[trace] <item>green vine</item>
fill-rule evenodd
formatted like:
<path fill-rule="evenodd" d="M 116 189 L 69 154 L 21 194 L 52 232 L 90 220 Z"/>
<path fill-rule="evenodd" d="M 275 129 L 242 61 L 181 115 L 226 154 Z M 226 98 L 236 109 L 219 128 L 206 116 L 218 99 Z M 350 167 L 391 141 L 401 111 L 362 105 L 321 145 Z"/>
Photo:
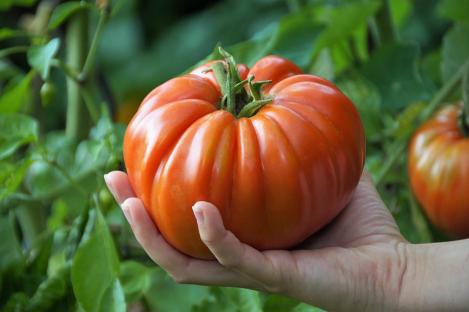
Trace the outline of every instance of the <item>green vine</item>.
<path fill-rule="evenodd" d="M 74 71 L 79 71 L 84 65 L 86 55 L 88 38 L 88 11 L 83 11 L 81 12 L 77 12 L 70 20 L 68 27 L 66 39 L 67 64 L 70 69 Z M 74 79 L 67 77 L 67 103 L 66 128 L 66 133 L 68 137 L 74 140 L 78 140 L 83 138 L 87 135 L 90 122 L 89 117 L 83 104 L 83 101 L 81 97 L 80 86 Z"/>
<path fill-rule="evenodd" d="M 88 12 L 86 11 L 76 13 L 72 18 L 69 23 L 67 35 L 67 64 L 55 59 L 53 65 L 62 69 L 67 77 L 67 98 L 68 102 L 67 115 L 66 132 L 69 137 L 73 139 L 77 139 L 84 138 L 89 130 L 90 120 L 95 123 L 99 120 L 100 114 L 98 108 L 93 100 L 92 93 L 93 93 L 91 76 L 95 63 L 97 51 L 104 26 L 109 16 L 109 8 L 107 2 L 100 3 L 100 16 L 91 44 L 88 50 Z"/>

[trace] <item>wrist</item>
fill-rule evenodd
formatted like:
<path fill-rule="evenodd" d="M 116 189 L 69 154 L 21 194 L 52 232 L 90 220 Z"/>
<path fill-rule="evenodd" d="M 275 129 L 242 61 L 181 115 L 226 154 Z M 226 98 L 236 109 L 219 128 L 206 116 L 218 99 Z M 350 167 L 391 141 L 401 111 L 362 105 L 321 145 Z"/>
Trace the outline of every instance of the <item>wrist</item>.
<path fill-rule="evenodd" d="M 402 281 L 399 288 L 396 310 L 403 311 L 422 311 L 465 310 L 469 305 L 469 240 L 462 240 L 453 242 L 415 245 L 409 244 L 406 247 L 406 269 L 402 276 Z"/>

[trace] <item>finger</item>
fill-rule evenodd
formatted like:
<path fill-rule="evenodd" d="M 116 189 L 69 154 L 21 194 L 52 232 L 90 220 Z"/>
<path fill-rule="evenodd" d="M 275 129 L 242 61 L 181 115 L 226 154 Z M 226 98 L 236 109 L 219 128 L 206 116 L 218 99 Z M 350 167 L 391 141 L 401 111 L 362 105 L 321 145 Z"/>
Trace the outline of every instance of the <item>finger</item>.
<path fill-rule="evenodd" d="M 196 218 L 201 239 L 215 256 L 220 264 L 230 269 L 238 272 L 262 285 L 265 290 L 269 290 L 278 287 L 279 278 L 279 271 L 275 268 L 271 258 L 250 246 L 240 242 L 232 232 L 226 230 L 219 212 L 215 206 L 207 202 L 198 202 L 192 207 Z"/>
<path fill-rule="evenodd" d="M 104 175 L 104 179 L 109 190 L 111 192 L 118 203 L 121 204 L 127 199 L 136 196 L 130 184 L 127 174 L 121 171 L 113 171 Z"/>
<path fill-rule="evenodd" d="M 160 233 L 149 216 L 141 201 L 137 198 L 127 198 L 121 206 L 130 224 L 136 238 L 151 259 L 159 265 L 165 270 L 179 283 L 187 283 L 207 285 L 214 285 L 236 287 L 254 288 L 258 287 L 238 274 L 228 270 L 215 261 L 205 261 L 191 258 L 179 252 L 168 243 Z"/>

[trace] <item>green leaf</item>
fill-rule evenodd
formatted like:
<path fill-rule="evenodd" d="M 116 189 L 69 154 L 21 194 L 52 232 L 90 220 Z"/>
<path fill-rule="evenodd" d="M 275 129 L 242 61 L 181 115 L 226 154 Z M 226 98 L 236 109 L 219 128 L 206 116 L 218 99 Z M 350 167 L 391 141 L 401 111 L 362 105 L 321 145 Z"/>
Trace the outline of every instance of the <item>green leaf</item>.
<path fill-rule="evenodd" d="M 130 36 L 117 29 L 122 36 L 117 36 L 111 27 L 103 32 L 104 40 L 99 49 L 100 64 L 104 65 L 108 72 L 111 85 L 119 87 L 115 89 L 119 96 L 125 97 L 135 91 L 145 93 L 159 84 L 182 72 L 208 54 L 220 40 L 225 48 L 253 37 L 255 33 L 269 25 L 275 26 L 281 16 L 285 15 L 287 9 L 283 1 L 249 1 L 227 0 L 217 2 L 205 10 L 201 10 L 170 23 L 167 21 L 172 17 L 168 14 L 161 18 L 152 18 L 153 24 L 152 29 L 163 29 L 148 49 L 142 50 L 147 44 L 144 34 L 139 26 L 142 22 L 141 17 L 136 20 L 131 21 L 131 27 L 136 30 Z M 133 1 L 126 1 L 130 8 L 126 6 L 119 11 L 118 16 L 125 13 L 127 19 L 135 9 L 129 4 Z M 130 57 L 125 58 L 115 49 L 127 51 L 133 60 L 132 62 L 125 62 Z M 169 1 L 165 6 L 162 2 L 154 2 L 150 7 L 172 6 Z M 143 51 L 130 53 L 134 43 Z M 184 49 L 180 49 L 181 42 L 184 42 Z M 167 62 L 170 54 L 172 62 Z M 116 60 L 116 56 L 124 61 Z M 155 64 L 155 66 L 148 66 L 148 64 Z"/>
<path fill-rule="evenodd" d="M 70 178 L 70 169 L 73 165 L 74 160 L 75 146 L 72 140 L 68 139 L 63 132 L 51 132 L 46 135 L 44 139 L 32 152 L 32 157 L 35 161 L 31 167 L 25 180 L 26 187 L 33 197 L 40 199 L 45 199 L 62 195 L 65 191 L 71 187 L 70 182 L 65 174 Z M 79 193 L 75 188 L 74 193 Z"/>
<path fill-rule="evenodd" d="M 301 303 L 293 309 L 292 312 L 324 312 L 326 311 L 319 308 L 315 307 L 314 307 L 310 305 L 303 303 Z"/>
<path fill-rule="evenodd" d="M 21 110 L 21 109 L 27 102 L 29 98 L 29 89 L 31 81 L 34 76 L 34 72 L 30 71 L 27 75 L 22 78 L 17 84 L 13 86 L 1 95 L 0 100 L 0 113 L 15 113 Z"/>
<path fill-rule="evenodd" d="M 124 292 L 119 280 L 116 278 L 112 284 L 107 288 L 102 298 L 99 309 L 98 311 L 103 312 L 123 312 L 127 311 L 125 297 Z"/>
<path fill-rule="evenodd" d="M 55 8 L 53 12 L 49 21 L 49 29 L 54 30 L 62 24 L 69 18 L 74 14 L 84 9 L 89 9 L 93 7 L 90 3 L 82 1 L 69 1 L 71 2 L 66 2 L 59 5 Z"/>
<path fill-rule="evenodd" d="M 449 80 L 459 69 L 463 65 L 465 61 L 469 59 L 469 42 L 468 38 L 469 30 L 469 24 L 467 23 L 465 24 L 457 24 L 449 31 L 445 35 L 443 39 L 442 54 L 443 61 L 442 62 L 442 71 L 443 81 Z"/>
<path fill-rule="evenodd" d="M 403 108 L 410 104 L 415 102 L 429 99 L 432 90 L 428 85 L 424 83 L 418 69 L 418 64 L 419 50 L 417 46 L 412 44 L 395 44 L 393 45 L 385 45 L 379 48 L 371 57 L 369 61 L 364 66 L 361 71 L 367 79 L 376 85 L 381 95 L 383 107 L 391 111 L 395 111 Z"/>
<path fill-rule="evenodd" d="M 49 258 L 51 257 L 54 237 L 53 237 L 52 233 L 46 231 L 38 235 L 35 233 L 35 238 L 33 242 L 29 247 L 28 254 L 28 269 L 33 272 L 43 275 L 47 275 L 48 268 L 49 264 Z M 36 216 L 42 217 L 41 214 L 33 214 L 40 209 L 35 207 L 27 207 L 22 210 L 30 214 L 32 220 Z M 21 213 L 17 213 L 17 218 L 22 218 Z M 25 223 L 23 221 L 21 225 Z"/>
<path fill-rule="evenodd" d="M 314 6 L 312 11 L 316 20 L 328 26 L 325 31 L 321 34 L 316 51 L 326 46 L 337 43 L 342 40 L 346 39 L 353 35 L 353 32 L 361 26 L 366 24 L 369 17 L 375 14 L 381 5 L 381 1 L 371 0 L 361 0 L 357 1 L 349 1 L 337 6 L 331 5 Z"/>
<path fill-rule="evenodd" d="M 382 131 L 383 125 L 381 115 L 381 98 L 377 87 L 369 81 L 358 72 L 350 72 L 341 76 L 337 83 L 337 85 L 341 91 L 345 93 L 356 106 L 360 114 L 364 126 L 367 139 L 373 141 L 379 140 L 382 135 Z"/>
<path fill-rule="evenodd" d="M 126 301 L 130 303 L 140 300 L 144 293 L 147 292 L 151 284 L 151 269 L 137 262 L 133 261 L 127 261 L 121 263 L 120 270 L 120 275 L 119 279 L 123 287 L 124 293 L 125 293 Z"/>
<path fill-rule="evenodd" d="M 392 0 L 394 1 L 389 1 L 389 6 L 390 4 L 392 18 L 394 25 L 399 26 L 403 25 L 402 24 L 409 15 L 412 9 L 412 0 Z"/>
<path fill-rule="evenodd" d="M 209 287 L 192 285 L 181 285 L 176 283 L 161 269 L 157 268 L 152 271 L 151 278 L 151 284 L 144 296 L 145 300 L 149 307 L 150 311 L 167 311 L 190 312 L 204 301 L 211 297 Z"/>
<path fill-rule="evenodd" d="M 327 48 L 322 50 L 316 58 L 312 66 L 309 70 L 310 73 L 319 76 L 323 77 L 329 80 L 333 80 L 334 79 L 335 71 L 335 65 L 332 59 L 331 53 L 329 49 L 328 50 Z"/>
<path fill-rule="evenodd" d="M 421 62 L 422 76 L 427 78 L 429 80 L 435 85 L 438 86 L 442 85 L 441 69 L 442 59 L 442 51 L 438 47 L 438 49 L 426 54 Z"/>
<path fill-rule="evenodd" d="M 263 311 L 261 299 L 259 292 L 247 289 L 237 288 L 229 288 L 225 287 L 221 288 L 213 287 L 211 289 L 212 296 L 207 298 L 203 303 L 203 304 L 194 308 L 194 312 L 217 312 L 215 311 L 233 312 L 246 311 L 259 312 Z"/>
<path fill-rule="evenodd" d="M 14 114 L 2 114 L 0 117 L 0 160 L 12 155 L 22 145 L 37 141 L 38 136 L 38 124 L 36 120 L 26 115 Z"/>
<path fill-rule="evenodd" d="M 7 217 L 0 217 L 0 238 L 1 236 L 0 245 L 0 275 L 4 272 L 11 269 L 16 266 L 20 266 L 24 265 L 25 258 L 21 250 L 20 243 L 14 229 L 13 223 L 11 219 Z"/>
<path fill-rule="evenodd" d="M 37 2 L 37 0 L 1 0 L 0 3 L 0 11 L 2 11 L 8 9 L 13 6 L 23 6 L 27 7 L 31 6 Z"/>
<path fill-rule="evenodd" d="M 26 311 L 29 301 L 29 296 L 27 295 L 23 292 L 18 292 L 16 293 L 15 293 L 9 297 L 7 302 L 6 303 L 2 308 L 2 312 L 9 312 Z"/>
<path fill-rule="evenodd" d="M 82 306 L 85 311 L 105 311 L 106 305 L 110 304 L 111 311 L 122 311 L 126 304 L 122 304 L 123 292 L 117 280 L 119 273 L 119 261 L 111 234 L 105 221 L 99 210 L 93 209 L 89 214 L 96 214 L 96 218 L 89 218 L 89 222 L 93 222 L 93 224 L 88 223 L 87 228 L 92 227 L 92 231 L 88 237 L 83 241 L 77 250 L 72 262 L 71 277 L 73 290 L 78 302 Z M 120 303 L 120 308 L 114 305 L 114 299 Z"/>
<path fill-rule="evenodd" d="M 65 136 L 64 132 L 56 133 L 49 133 L 45 138 L 44 142 L 33 151 L 35 162 L 31 167 L 25 184 L 35 198 L 43 200 L 62 196 L 68 206 L 78 208 L 85 203 L 89 194 L 95 190 L 98 180 L 102 182 L 102 174 L 115 167 L 122 158 L 123 127 L 114 124 L 104 117 L 90 133 L 90 139 L 83 141 L 77 146 Z"/>
<path fill-rule="evenodd" d="M 65 202 L 61 197 L 53 202 L 51 208 L 51 212 L 48 218 L 47 223 L 48 228 L 52 231 L 59 229 L 65 222 L 69 211 L 69 208 Z"/>
<path fill-rule="evenodd" d="M 28 302 L 28 311 L 50 311 L 50 309 L 53 305 L 56 302 L 66 294 L 67 286 L 67 281 L 69 270 L 63 269 L 60 273 L 54 276 L 48 278 L 41 283 L 32 297 Z"/>
<path fill-rule="evenodd" d="M 18 163 L 12 163 L 8 162 L 0 161 L 0 186 L 1 184 L 0 193 L 0 202 L 6 199 L 17 190 L 24 178 L 28 169 L 32 162 L 28 159 Z"/>
<path fill-rule="evenodd" d="M 7 59 L 0 59 L 0 81 L 5 81 L 20 73 L 19 69 Z"/>
<path fill-rule="evenodd" d="M 305 68 L 309 65 L 315 42 L 323 27 L 310 19 L 308 14 L 302 12 L 284 17 L 275 27 L 266 28 L 263 32 L 252 39 L 233 46 L 227 49 L 235 58 L 238 63 L 244 63 L 251 67 L 258 59 L 269 54 L 274 54 L 282 56 L 289 59 L 299 66 Z M 205 60 L 217 58 L 215 52 L 208 56 Z"/>
<path fill-rule="evenodd" d="M 469 1 L 465 0 L 444 0 L 439 2 L 437 10 L 440 15 L 455 21 L 460 21 L 469 20 Z"/>
<path fill-rule="evenodd" d="M 288 17 L 281 21 L 277 32 L 273 40 L 271 49 L 268 53 L 279 55 L 289 59 L 300 67 L 305 68 L 309 65 L 315 41 L 319 36 L 322 27 L 312 21 L 305 15 L 296 16 Z"/>
<path fill-rule="evenodd" d="M 57 53 L 60 45 L 60 40 L 57 38 L 51 40 L 47 43 L 43 45 L 35 46 L 30 47 L 27 52 L 27 58 L 30 65 L 33 68 L 38 72 L 44 81 L 48 81 L 49 77 L 51 62 L 53 58 Z"/>
<path fill-rule="evenodd" d="M 24 36 L 25 34 L 25 32 L 19 30 L 8 28 L 0 28 L 0 41 L 3 40 L 19 36 Z"/>
<path fill-rule="evenodd" d="M 286 297 L 279 295 L 269 295 L 263 306 L 263 312 L 280 312 L 291 311 L 297 306 L 301 303 L 300 302 L 296 300 Z"/>

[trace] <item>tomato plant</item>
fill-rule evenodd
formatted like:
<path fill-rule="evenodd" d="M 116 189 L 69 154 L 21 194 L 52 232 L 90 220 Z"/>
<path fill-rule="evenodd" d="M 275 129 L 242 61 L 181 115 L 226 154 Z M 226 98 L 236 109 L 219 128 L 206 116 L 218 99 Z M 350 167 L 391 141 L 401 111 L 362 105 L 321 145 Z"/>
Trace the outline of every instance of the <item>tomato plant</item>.
<path fill-rule="evenodd" d="M 437 112 L 434 117 L 421 126 L 414 135 L 409 147 L 408 165 L 412 189 L 431 221 L 439 228 L 452 236 L 461 238 L 469 236 L 469 193 L 467 192 L 469 184 L 469 143 L 467 127 L 464 120 L 460 120 L 463 115 L 462 105 L 448 105 Z"/>
<path fill-rule="evenodd" d="M 291 62 L 281 57 L 269 56 L 259 59 L 247 73 L 245 65 L 240 74 L 230 55 L 220 50 L 226 58 L 225 63 L 213 62 L 196 69 L 191 74 L 172 79 L 151 91 L 144 100 L 127 129 L 124 141 L 124 157 L 131 184 L 149 211 L 161 232 L 170 243 L 187 254 L 201 258 L 214 258 L 200 239 L 191 207 L 198 200 L 210 201 L 219 207 L 226 225 L 240 239 L 259 249 L 274 249 L 289 248 L 299 243 L 331 221 L 346 205 L 361 176 L 365 158 L 365 137 L 359 115 L 352 103 L 334 84 L 320 77 L 302 74 L 301 70 Z"/>
<path fill-rule="evenodd" d="M 366 167 L 374 177 L 379 191 L 407 240 L 418 243 L 451 239 L 428 222 L 436 220 L 422 209 L 426 201 L 414 197 L 407 170 L 406 147 L 417 128 L 425 122 L 441 127 L 431 116 L 445 103 L 461 100 L 460 80 L 469 63 L 467 0 L 392 0 L 249 1 L 229 0 L 162 1 L 84 0 L 80 1 L 12 0 L 0 1 L 0 310 L 5 311 L 244 311 L 316 311 L 320 309 L 286 298 L 245 289 L 178 285 L 148 258 L 135 240 L 116 203 L 104 187 L 103 173 L 135 166 L 133 183 L 156 215 L 170 210 L 169 199 L 186 210 L 191 200 L 210 199 L 238 219 L 223 215 L 231 229 L 258 248 L 291 245 L 325 223 L 344 205 L 363 164 L 362 128 L 346 97 L 356 105 L 366 137 Z M 168 213 L 168 218 L 154 218 L 181 249 L 193 241 L 197 255 L 208 256 L 195 236 L 191 213 Z M 220 42 L 239 64 L 237 68 L 243 87 L 231 92 L 217 82 L 224 77 L 211 68 L 221 60 L 216 44 Z M 149 94 L 137 115 L 144 119 L 132 122 L 127 132 L 161 145 L 136 144 L 123 160 L 125 123 L 119 116 L 133 114 L 143 94 Z M 438 146 L 438 168 L 424 171 L 418 180 L 421 186 L 433 181 L 443 187 L 447 180 L 434 178 L 430 172 L 451 164 L 447 149 Z M 162 143 L 148 133 L 159 126 L 146 121 L 160 116 L 165 123 L 185 121 L 164 127 L 170 136 Z M 161 206 L 154 205 L 156 191 L 150 187 L 157 166 L 167 168 L 154 187 L 176 192 L 163 194 Z M 170 158 L 164 147 L 174 150 L 174 162 L 128 162 L 129 158 L 142 159 L 136 152 L 148 152 L 149 158 Z M 262 195 L 274 202 L 291 201 L 291 214 L 280 211 L 285 205 L 257 205 Z M 454 203 L 465 180 L 459 180 L 460 184 L 438 194 Z M 169 104 L 171 97 L 156 85 L 173 86 L 184 100 Z M 336 136 L 321 113 L 329 113 L 345 134 Z M 236 178 L 237 203 L 224 204 L 233 189 L 228 178 Z M 313 195 L 309 212 L 313 215 L 308 221 L 301 210 L 308 194 Z M 277 55 L 284 65 L 261 66 L 268 55 Z M 186 226 L 188 238 L 173 234 L 175 225 Z M 324 187 L 321 197 L 331 205 L 319 210 L 316 195 Z M 197 166 L 189 167 L 182 157 L 186 149 Z M 252 165 L 252 173 L 239 175 L 241 165 Z M 261 215 L 261 206 L 276 216 L 270 220 Z M 444 222 L 462 223 L 462 212 Z M 181 181 L 171 168 L 179 168 L 188 180 Z M 258 144 L 238 144 L 237 140 L 259 140 Z M 258 158 L 244 158 L 240 153 L 258 153 Z M 463 154 L 455 164 L 463 172 Z M 232 207 L 253 208 L 238 214 Z M 242 137 L 238 129 L 252 129 Z M 312 107 L 328 103 L 315 113 Z M 246 81 L 250 72 L 255 74 L 255 80 Z M 316 125 L 306 136 L 303 129 Z M 255 84 L 261 80 L 273 80 L 268 84 Z M 164 105 L 150 112 L 156 102 Z M 315 183 L 321 175 L 326 183 Z M 189 135 L 177 137 L 184 129 Z M 197 87 L 182 87 L 189 82 Z M 209 179 L 218 182 L 212 188 Z"/>

